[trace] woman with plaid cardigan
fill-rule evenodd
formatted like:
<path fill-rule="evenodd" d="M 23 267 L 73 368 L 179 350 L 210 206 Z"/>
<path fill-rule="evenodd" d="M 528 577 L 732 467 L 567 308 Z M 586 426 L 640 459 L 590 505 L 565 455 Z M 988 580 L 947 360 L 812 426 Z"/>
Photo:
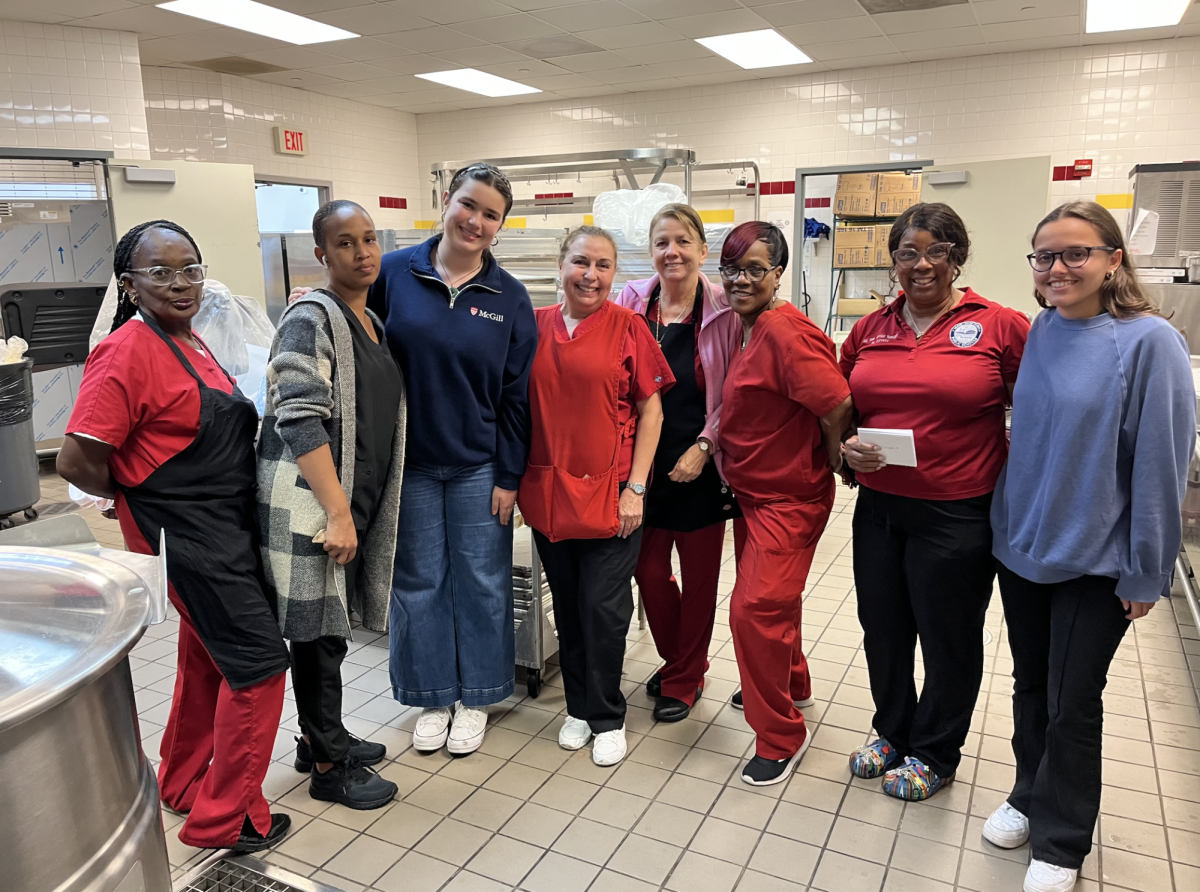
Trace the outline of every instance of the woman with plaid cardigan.
<path fill-rule="evenodd" d="M 350 736 L 342 723 L 340 670 L 351 635 L 350 610 L 356 608 L 366 628 L 385 632 L 396 542 L 405 435 L 405 403 L 403 377 L 386 344 L 381 321 L 366 306 L 368 289 L 378 276 L 381 253 L 371 216 L 353 201 L 332 201 L 317 211 L 313 225 L 316 258 L 328 269 L 328 286 L 303 295 L 282 315 L 267 371 L 268 394 L 259 446 L 258 499 L 265 573 L 284 637 L 290 641 L 293 682 L 301 734 L 297 741 L 296 769 L 310 773 L 310 795 L 358 809 L 380 808 L 392 800 L 398 788 L 369 768 L 385 759 L 385 746 Z"/>

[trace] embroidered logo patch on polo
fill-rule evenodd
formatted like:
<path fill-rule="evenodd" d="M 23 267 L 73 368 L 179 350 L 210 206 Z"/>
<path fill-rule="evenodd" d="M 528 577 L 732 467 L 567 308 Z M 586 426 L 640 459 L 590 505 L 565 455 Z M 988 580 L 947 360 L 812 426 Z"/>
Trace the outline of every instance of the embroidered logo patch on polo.
<path fill-rule="evenodd" d="M 472 306 L 470 309 L 471 314 L 494 321 L 500 322 L 504 322 L 504 316 L 500 314 L 478 309 L 477 307 Z"/>
<path fill-rule="evenodd" d="M 961 348 L 970 347 L 978 343 L 984 330 L 980 323 L 973 321 L 966 321 L 958 323 L 952 327 L 949 336 L 952 343 Z"/>

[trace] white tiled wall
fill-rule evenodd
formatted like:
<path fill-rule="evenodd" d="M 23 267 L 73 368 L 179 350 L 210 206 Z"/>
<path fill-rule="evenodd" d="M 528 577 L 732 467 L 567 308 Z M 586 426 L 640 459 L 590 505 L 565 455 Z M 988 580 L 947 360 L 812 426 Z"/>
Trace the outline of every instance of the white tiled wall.
<path fill-rule="evenodd" d="M 250 79 L 198 70 L 143 66 L 143 74 L 152 158 L 253 164 L 257 176 L 293 177 L 331 181 L 335 197 L 356 200 L 368 210 L 380 227 L 407 227 L 415 217 L 425 189 L 417 175 L 417 120 L 415 115 Z M 273 126 L 293 126 L 307 131 L 309 152 L 306 156 L 279 155 L 274 152 Z M 410 210 L 381 209 L 380 196 L 407 198 Z"/>
<path fill-rule="evenodd" d="M 931 157 L 938 163 L 1048 154 L 1058 166 L 1086 157 L 1096 161 L 1093 179 L 1053 185 L 1052 200 L 1128 191 L 1127 169 L 1136 163 L 1200 158 L 1200 37 L 1170 40 L 1036 51 L 831 72 L 685 89 L 422 115 L 418 119 L 421 172 L 433 161 L 652 146 L 693 148 L 700 162 L 753 158 L 762 166 L 764 181 L 792 180 L 795 168 Z M 792 212 L 792 196 L 764 197 L 764 217 Z M 740 220 L 749 215 L 752 205 L 745 198 L 733 204 Z M 537 183 L 520 191 L 562 191 Z"/>
<path fill-rule="evenodd" d="M 53 25 L 0 21 L 0 146 L 51 148 L 92 148 L 110 150 L 122 157 L 149 158 L 149 149 L 137 37 L 133 33 Z"/>

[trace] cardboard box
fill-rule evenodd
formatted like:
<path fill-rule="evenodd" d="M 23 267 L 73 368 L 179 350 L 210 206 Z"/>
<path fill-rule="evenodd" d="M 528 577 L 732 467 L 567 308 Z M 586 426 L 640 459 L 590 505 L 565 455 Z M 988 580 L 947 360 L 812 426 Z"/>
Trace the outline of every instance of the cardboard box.
<path fill-rule="evenodd" d="M 837 226 L 834 231 L 834 268 L 868 268 L 874 265 L 877 248 L 878 226 Z"/>
<path fill-rule="evenodd" d="M 921 187 L 921 174 L 886 173 L 878 176 L 876 212 L 878 216 L 897 216 L 920 201 Z"/>
<path fill-rule="evenodd" d="M 843 174 L 838 176 L 838 182 L 834 202 L 834 213 L 839 216 L 874 216 L 876 212 L 876 196 L 879 174 Z"/>
<path fill-rule="evenodd" d="M 838 301 L 836 315 L 852 317 L 868 315 L 881 308 L 881 304 L 873 298 L 843 298 Z"/>
<path fill-rule="evenodd" d="M 876 232 L 875 241 L 875 259 L 874 266 L 884 268 L 891 267 L 892 261 L 888 246 L 888 242 L 892 226 L 891 224 L 877 224 L 875 227 Z"/>

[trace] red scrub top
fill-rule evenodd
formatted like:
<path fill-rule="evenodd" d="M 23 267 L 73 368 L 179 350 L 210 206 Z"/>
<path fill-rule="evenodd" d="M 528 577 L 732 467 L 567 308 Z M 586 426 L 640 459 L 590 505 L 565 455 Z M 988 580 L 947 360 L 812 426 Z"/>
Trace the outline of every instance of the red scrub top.
<path fill-rule="evenodd" d="M 643 317 L 638 316 L 629 326 L 623 342 L 619 364 L 621 377 L 618 382 L 618 427 L 626 427 L 637 414 L 637 404 L 657 392 L 664 392 L 674 385 L 675 380 L 668 364 Z M 604 324 L 612 303 L 607 301 L 601 308 L 578 324 L 569 334 L 559 305 L 535 309 L 535 316 L 549 315 L 553 320 L 554 334 L 562 342 L 571 341 Z M 619 481 L 627 481 L 632 467 L 635 438 L 632 434 L 623 440 L 618 461 Z M 544 319 L 539 318 L 539 330 L 543 329 Z"/>
<path fill-rule="evenodd" d="M 989 301 L 967 288 L 961 301 L 927 330 L 919 340 L 902 318 L 903 294 L 893 303 L 857 321 L 842 347 L 840 365 L 850 384 L 860 427 L 913 430 L 918 468 L 891 466 L 858 477 L 859 483 L 880 492 L 914 498 L 941 500 L 971 498 L 992 492 L 1008 452 L 1004 426 L 1009 385 L 1015 383 L 1030 324 L 1022 312 Z"/>
<path fill-rule="evenodd" d="M 732 359 L 724 384 L 719 438 L 723 457 L 722 472 L 739 497 L 756 503 L 783 499 L 809 501 L 828 495 L 833 480 L 818 418 L 831 413 L 851 392 L 837 366 L 833 342 L 805 315 L 790 303 L 763 313 L 756 322 L 748 347 Z"/>
<path fill-rule="evenodd" d="M 80 388 L 65 432 L 86 436 L 116 447 L 107 462 L 117 484 L 133 487 L 140 484 L 156 469 L 188 446 L 199 430 L 200 394 L 196 383 L 169 348 L 146 324 L 136 317 L 100 342 L 88 357 Z M 234 386 L 209 353 L 176 340 L 208 387 L 231 393 Z M 149 548 L 123 505 L 123 493 L 117 491 L 116 506 L 127 545 L 132 550 L 150 554 Z"/>

